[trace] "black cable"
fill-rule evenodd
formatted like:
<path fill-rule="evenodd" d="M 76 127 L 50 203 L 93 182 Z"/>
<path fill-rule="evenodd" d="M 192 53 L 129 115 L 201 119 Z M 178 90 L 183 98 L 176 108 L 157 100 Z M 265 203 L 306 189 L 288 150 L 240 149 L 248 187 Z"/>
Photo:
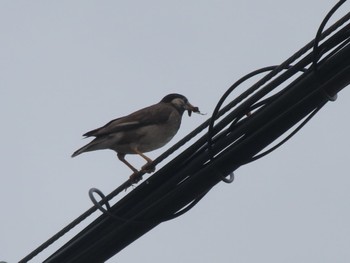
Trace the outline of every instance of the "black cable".
<path fill-rule="evenodd" d="M 54 235 L 29 254 L 21 260 L 20 259 L 19 263 L 26 263 L 48 247 L 72 229 L 79 224 L 93 213 L 98 209 L 96 206 L 93 206 L 77 218 L 70 223 L 65 227 L 59 231 Z M 107 195 L 105 199 L 99 202 L 100 205 L 104 205 L 104 201 L 109 201 L 121 192 L 132 185 L 133 184 L 131 180 L 129 179 L 113 191 L 108 195 Z"/>
<path fill-rule="evenodd" d="M 340 0 L 327 14 L 323 20 L 317 31 L 316 36 L 314 40 L 313 52 L 314 56 L 313 63 L 313 67 L 316 71 L 317 69 L 317 63 L 320 58 L 322 55 L 322 51 L 319 50 L 319 43 L 321 40 L 322 32 L 323 32 L 326 25 L 329 20 L 340 7 L 342 5 L 347 1 L 345 0 Z"/>
<path fill-rule="evenodd" d="M 224 94 L 220 99 L 215 108 L 209 121 L 207 137 L 207 143 L 208 153 L 210 157 L 210 161 L 214 159 L 212 148 L 214 133 L 214 126 L 215 120 L 219 119 L 219 113 L 221 113 L 220 109 L 222 105 L 229 95 L 240 85 L 244 82 L 253 77 L 259 74 L 275 70 L 279 66 L 268 66 L 254 71 L 249 73 L 234 83 Z M 248 116 L 250 115 L 251 111 L 268 103 L 274 99 L 275 99 L 282 94 L 278 93 L 267 98 L 250 106 L 246 109 L 242 109 L 231 124 L 229 130 L 231 130 L 234 125 L 246 114 Z M 240 98 L 239 100 L 235 101 L 238 105 L 244 98 Z M 298 70 L 306 73 L 306 69 L 303 68 Z M 288 65 L 285 69 L 289 69 L 293 66 Z M 246 90 L 249 92 L 250 89 Z"/>
<path fill-rule="evenodd" d="M 232 107 L 240 103 L 241 102 L 265 83 L 283 69 L 283 67 L 288 69 L 291 67 L 290 65 L 297 57 L 301 57 L 307 50 L 311 48 L 313 42 L 313 51 L 314 57 L 313 61 L 314 69 L 316 69 L 316 65 L 320 57 L 319 54 L 319 44 L 320 40 L 324 38 L 333 32 L 333 27 L 331 27 L 323 33 L 322 33 L 326 24 L 330 18 L 336 11 L 346 0 L 341 0 L 331 9 L 322 22 L 317 32 L 315 39 L 303 48 L 296 53 L 290 58 L 279 66 L 272 66 L 259 69 L 248 74 L 237 81 L 228 89 L 220 99 L 215 108 L 209 121 L 208 133 L 207 142 L 208 153 L 212 161 L 214 157 L 212 151 L 212 140 L 214 135 L 213 130 L 215 120 L 219 118 L 222 114 L 218 114 L 222 105 L 227 98 L 232 92 L 236 88 L 245 81 L 254 76 L 263 72 L 272 71 L 261 80 L 249 89 L 245 93 L 247 94 L 244 96 L 240 96 L 233 102 L 230 103 Z M 245 115 L 242 114 L 236 118 L 234 123 L 236 123 Z M 247 112 L 245 113 L 249 113 L 249 108 L 245 109 L 241 110 Z M 342 19 L 337 22 L 343 23 Z M 349 15 L 349 13 L 343 17 L 344 18 Z M 346 18 L 344 22 L 348 20 L 348 18 Z M 301 70 L 305 72 L 305 68 Z M 289 60 L 291 63 L 287 64 Z"/>
<path fill-rule="evenodd" d="M 245 164 L 255 161 L 269 154 L 281 146 L 291 138 L 313 118 L 316 114 L 323 106 L 323 105 L 314 110 L 314 111 L 310 113 L 308 117 L 297 127 L 285 138 L 274 146 L 260 154 L 255 156 L 243 163 L 242 164 L 242 165 Z"/>
<path fill-rule="evenodd" d="M 209 121 L 207 137 L 207 141 L 208 153 L 211 160 L 215 159 L 214 158 L 212 151 L 212 140 L 214 135 L 213 132 L 214 124 L 215 120 L 219 117 L 219 112 L 222 105 L 226 99 L 231 93 L 231 92 L 244 82 L 249 79 L 259 74 L 275 69 L 278 66 L 268 66 L 270 67 L 265 67 L 254 71 L 244 76 L 234 83 L 223 95 L 220 99 L 215 108 Z M 237 102 L 237 104 L 241 102 L 244 98 L 240 98 Z"/>
<path fill-rule="evenodd" d="M 110 212 L 111 207 L 105 196 L 103 192 L 96 188 L 91 188 L 89 191 L 89 196 L 95 207 L 107 216 L 115 220 L 126 223 L 130 223 L 138 225 L 145 225 L 155 222 L 153 221 L 144 221 L 146 220 L 141 221 L 132 219 L 125 218 L 120 216 L 118 216 Z M 102 200 L 99 202 L 95 199 L 94 195 L 95 193 L 99 195 Z M 107 210 L 99 203 L 102 202 L 106 205 Z"/>
<path fill-rule="evenodd" d="M 225 183 L 229 184 L 233 182 L 235 178 L 234 175 L 234 173 L 232 172 L 228 175 L 229 177 L 229 178 L 222 176 L 222 181 Z"/>
<path fill-rule="evenodd" d="M 162 218 L 162 222 L 163 222 L 167 221 L 172 220 L 186 213 L 196 205 L 197 205 L 202 198 L 210 191 L 208 189 L 208 191 L 199 196 L 195 199 L 189 204 L 184 208 L 173 214 Z"/>

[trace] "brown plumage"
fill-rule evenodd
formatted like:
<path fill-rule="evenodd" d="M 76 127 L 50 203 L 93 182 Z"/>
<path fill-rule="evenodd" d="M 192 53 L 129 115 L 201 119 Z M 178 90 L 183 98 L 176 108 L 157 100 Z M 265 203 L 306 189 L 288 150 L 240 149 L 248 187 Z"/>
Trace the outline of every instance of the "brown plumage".
<path fill-rule="evenodd" d="M 179 94 L 169 94 L 163 98 L 160 102 L 151 106 L 142 109 L 123 117 L 112 120 L 102 127 L 95 129 L 84 134 L 85 137 L 96 137 L 91 142 L 74 152 L 72 158 L 84 152 L 106 149 L 114 150 L 117 154 L 118 158 L 130 168 L 135 174 L 139 171 L 124 159 L 126 154 L 138 154 L 147 161 L 146 165 L 142 167 L 142 171 L 149 172 L 155 171 L 151 166 L 152 160 L 143 154 L 143 153 L 155 150 L 163 146 L 171 140 L 177 132 L 180 126 L 183 113 L 187 110 L 190 116 L 192 112 L 199 112 L 198 108 L 193 106 L 188 102 L 187 98 Z"/>

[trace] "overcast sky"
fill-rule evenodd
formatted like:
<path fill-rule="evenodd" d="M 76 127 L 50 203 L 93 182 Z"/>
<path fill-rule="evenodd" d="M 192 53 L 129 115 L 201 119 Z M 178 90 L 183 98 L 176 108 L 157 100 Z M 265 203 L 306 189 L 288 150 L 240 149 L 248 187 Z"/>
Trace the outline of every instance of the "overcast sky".
<path fill-rule="evenodd" d="M 336 1 L 325 0 L 213 1 L 0 1 L 0 61 L 1 175 L 0 205 L 2 209 L 0 220 L 0 261 L 17 262 L 93 205 L 88 197 L 88 190 L 95 186 L 107 194 L 126 180 L 130 174 L 129 169 L 117 160 L 115 153 L 106 150 L 84 154 L 74 159 L 69 158 L 72 152 L 86 143 L 80 135 L 113 119 L 157 102 L 165 95 L 173 92 L 182 93 L 207 116 L 194 115 L 190 118 L 185 114 L 180 131 L 169 145 L 148 155 L 153 159 L 208 118 L 220 97 L 231 84 L 246 73 L 264 66 L 279 64 L 313 38 L 321 21 Z M 349 169 L 350 127 L 348 118 L 350 94 L 348 87 L 340 93 L 337 101 L 326 105 L 313 120 L 285 145 L 265 158 L 240 168 L 233 184 L 219 184 L 191 211 L 178 219 L 162 224 L 139 239 L 108 261 L 129 263 L 140 262 L 207 262 L 350 262 L 350 184 Z M 82 229 L 81 225 L 31 261 L 40 263 Z M 127 158 L 136 166 L 142 166 L 143 160 L 135 156 Z M 347 2 L 336 15 L 337 19 L 350 8 Z M 100 214 L 96 213 L 84 225 Z"/>

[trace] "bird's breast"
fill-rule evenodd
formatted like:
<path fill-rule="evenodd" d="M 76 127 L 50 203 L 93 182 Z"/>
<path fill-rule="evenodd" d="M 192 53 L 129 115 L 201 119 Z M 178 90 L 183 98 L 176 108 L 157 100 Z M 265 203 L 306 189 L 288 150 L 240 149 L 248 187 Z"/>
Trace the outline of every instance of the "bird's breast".
<path fill-rule="evenodd" d="M 166 122 L 139 127 L 133 130 L 123 132 L 122 138 L 113 148 L 115 151 L 130 154 L 135 153 L 131 150 L 135 148 L 142 152 L 147 152 L 155 150 L 163 146 L 169 142 L 173 138 L 177 132 L 180 126 L 181 122 L 181 115 L 176 112 L 170 115 L 168 120 Z"/>
<path fill-rule="evenodd" d="M 181 122 L 181 118 L 177 119 L 173 119 L 162 124 L 150 125 L 142 128 L 141 131 L 142 137 L 140 137 L 138 148 L 141 152 L 147 152 L 152 151 L 161 147 L 168 143 L 176 134 L 179 129 Z"/>

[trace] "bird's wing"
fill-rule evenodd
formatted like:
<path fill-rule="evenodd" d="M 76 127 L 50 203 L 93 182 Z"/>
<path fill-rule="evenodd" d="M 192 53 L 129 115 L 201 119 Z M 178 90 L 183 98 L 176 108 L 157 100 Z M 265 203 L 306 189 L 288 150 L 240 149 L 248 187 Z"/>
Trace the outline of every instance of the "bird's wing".
<path fill-rule="evenodd" d="M 156 104 L 137 111 L 129 115 L 119 118 L 113 120 L 109 122 L 105 125 L 99 128 L 90 131 L 82 135 L 88 137 L 93 136 L 98 137 L 122 131 L 126 131 L 140 127 L 155 124 L 159 124 L 163 123 L 167 121 L 170 115 L 173 110 L 172 107 L 166 104 Z"/>

